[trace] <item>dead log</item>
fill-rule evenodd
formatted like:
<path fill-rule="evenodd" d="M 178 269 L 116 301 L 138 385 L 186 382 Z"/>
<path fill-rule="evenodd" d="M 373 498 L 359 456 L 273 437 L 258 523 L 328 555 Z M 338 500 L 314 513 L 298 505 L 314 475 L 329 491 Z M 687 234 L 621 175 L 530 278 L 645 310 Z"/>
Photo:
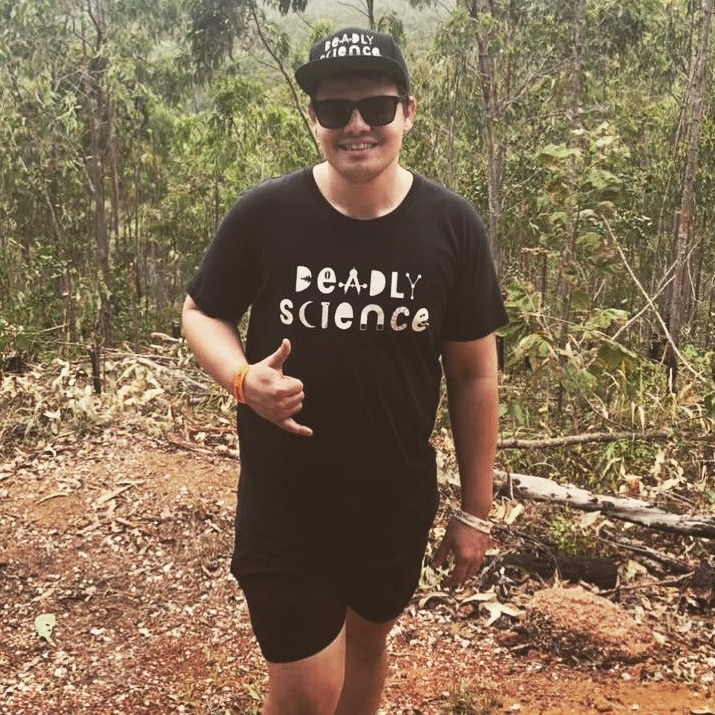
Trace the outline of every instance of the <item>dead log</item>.
<path fill-rule="evenodd" d="M 609 517 L 659 530 L 698 537 L 715 538 L 715 516 L 679 514 L 667 512 L 642 500 L 634 498 L 593 494 L 585 489 L 571 485 L 562 485 L 546 478 L 528 475 L 495 471 L 495 485 L 511 496 L 516 495 L 540 501 L 555 502 L 585 511 L 599 511 Z"/>
<path fill-rule="evenodd" d="M 556 574 L 560 581 L 577 583 L 581 581 L 595 585 L 601 590 L 608 590 L 616 587 L 618 576 L 617 564 L 611 559 L 583 556 L 574 556 L 560 552 L 537 553 L 531 552 L 509 552 L 499 557 L 499 565 L 516 567 L 531 574 L 535 574 L 545 580 L 550 579 Z"/>

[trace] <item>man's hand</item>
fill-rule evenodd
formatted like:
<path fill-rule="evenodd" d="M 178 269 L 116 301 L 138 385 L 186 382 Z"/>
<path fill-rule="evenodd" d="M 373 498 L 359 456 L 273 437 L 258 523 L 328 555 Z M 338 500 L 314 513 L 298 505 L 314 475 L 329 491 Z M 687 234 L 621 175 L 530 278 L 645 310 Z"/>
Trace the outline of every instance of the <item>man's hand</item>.
<path fill-rule="evenodd" d="M 433 567 L 442 568 L 447 562 L 450 554 L 454 555 L 454 564 L 451 571 L 443 582 L 446 587 L 456 587 L 477 574 L 484 560 L 486 552 L 492 542 L 490 536 L 452 518 L 449 522 L 446 532 L 433 558 Z"/>
<path fill-rule="evenodd" d="M 308 427 L 297 423 L 292 417 L 302 409 L 304 395 L 302 381 L 283 374 L 283 366 L 291 351 L 290 340 L 284 339 L 278 349 L 262 361 L 252 364 L 244 380 L 243 392 L 247 403 L 257 414 L 289 432 L 303 436 L 311 436 L 314 432 Z"/>

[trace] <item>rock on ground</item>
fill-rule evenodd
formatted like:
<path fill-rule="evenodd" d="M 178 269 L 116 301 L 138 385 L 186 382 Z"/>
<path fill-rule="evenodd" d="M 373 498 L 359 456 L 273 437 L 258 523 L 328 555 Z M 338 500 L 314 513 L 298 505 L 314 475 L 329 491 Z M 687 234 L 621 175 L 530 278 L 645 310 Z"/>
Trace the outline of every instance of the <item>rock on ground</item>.
<path fill-rule="evenodd" d="M 526 629 L 532 643 L 541 649 L 563 658 L 579 661 L 590 661 L 596 664 L 607 664 L 615 661 L 633 663 L 643 660 L 651 654 L 656 644 L 651 630 L 645 626 L 636 622 L 633 617 L 617 605 L 580 587 L 547 589 L 537 592 L 526 606 Z"/>

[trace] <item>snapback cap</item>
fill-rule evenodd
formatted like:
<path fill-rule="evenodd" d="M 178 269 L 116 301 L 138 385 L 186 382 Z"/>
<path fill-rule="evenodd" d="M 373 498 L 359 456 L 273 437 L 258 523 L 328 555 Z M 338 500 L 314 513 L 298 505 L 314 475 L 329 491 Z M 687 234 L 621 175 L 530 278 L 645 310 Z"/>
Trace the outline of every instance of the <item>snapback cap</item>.
<path fill-rule="evenodd" d="M 409 95 L 409 75 L 405 61 L 400 48 L 391 35 L 352 27 L 340 30 L 319 40 L 311 49 L 308 62 L 297 69 L 295 75 L 298 84 L 309 96 L 313 95 L 322 81 L 326 79 L 354 72 L 369 72 L 383 75 L 404 86 Z"/>

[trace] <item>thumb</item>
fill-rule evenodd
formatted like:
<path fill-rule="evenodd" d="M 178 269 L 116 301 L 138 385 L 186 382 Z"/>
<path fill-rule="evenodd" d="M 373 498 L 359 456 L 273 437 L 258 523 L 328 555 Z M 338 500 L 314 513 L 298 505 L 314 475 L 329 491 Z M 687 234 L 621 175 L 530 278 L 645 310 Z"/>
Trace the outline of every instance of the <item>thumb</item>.
<path fill-rule="evenodd" d="M 284 338 L 281 343 L 281 344 L 275 352 L 266 358 L 265 363 L 268 366 L 277 370 L 282 370 L 284 364 L 291 352 L 291 345 L 289 340 Z"/>
<path fill-rule="evenodd" d="M 446 532 L 433 556 L 431 565 L 435 568 L 441 568 L 447 560 L 450 548 L 450 544 Z"/>

